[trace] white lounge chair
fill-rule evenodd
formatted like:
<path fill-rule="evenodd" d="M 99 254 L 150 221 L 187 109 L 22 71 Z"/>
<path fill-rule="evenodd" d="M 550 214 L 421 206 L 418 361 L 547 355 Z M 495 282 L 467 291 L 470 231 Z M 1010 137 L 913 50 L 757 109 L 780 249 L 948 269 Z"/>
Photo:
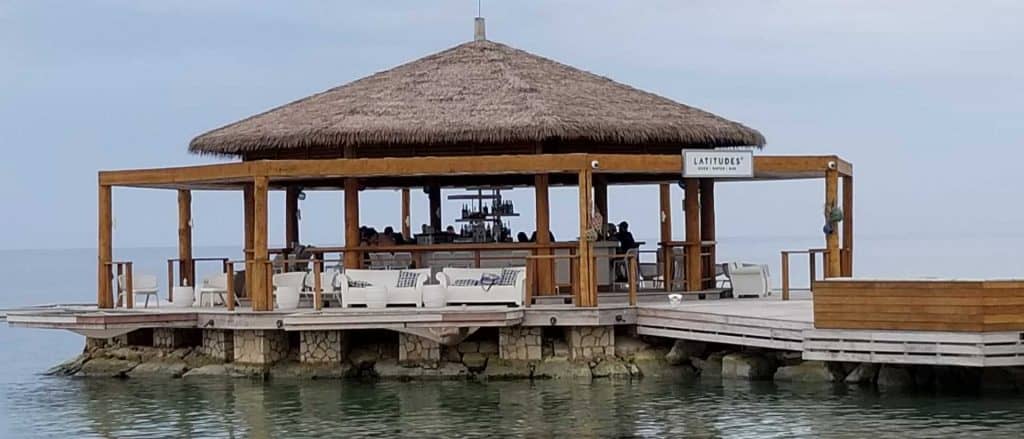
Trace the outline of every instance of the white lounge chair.
<path fill-rule="evenodd" d="M 201 287 L 197 291 L 199 298 L 199 306 L 203 306 L 205 297 L 209 295 L 213 296 L 210 302 L 210 306 L 226 303 L 225 295 L 227 292 L 227 275 L 224 273 L 219 273 L 203 279 Z M 216 301 L 219 299 L 219 303 Z"/>
<path fill-rule="evenodd" d="M 272 283 L 274 287 L 275 298 L 278 308 L 285 309 L 296 309 L 299 303 L 304 284 L 304 281 L 309 272 L 301 271 L 296 272 L 291 272 L 275 274 L 272 279 Z M 292 289 L 294 295 L 282 295 L 278 292 L 283 288 Z"/>
<path fill-rule="evenodd" d="M 153 275 L 142 274 L 133 276 L 132 294 L 136 296 L 141 295 L 145 295 L 144 308 L 148 308 L 148 304 L 150 296 L 154 296 L 156 307 L 159 307 L 159 299 L 158 295 L 157 278 Z M 126 276 L 122 274 L 118 279 L 119 290 L 122 294 L 126 294 Z"/>
<path fill-rule="evenodd" d="M 446 291 L 446 304 L 492 303 L 496 304 L 509 303 L 521 306 L 524 300 L 525 286 L 525 267 L 487 268 L 467 268 L 447 267 L 435 276 Z M 503 270 L 513 270 L 518 272 L 513 285 L 486 284 L 480 281 L 486 275 L 493 278 L 500 278 Z M 479 282 L 475 285 L 459 285 L 474 280 Z"/>
<path fill-rule="evenodd" d="M 771 294 L 770 290 L 768 266 L 766 265 L 735 263 L 729 263 L 727 270 L 732 285 L 733 297 L 737 298 L 750 296 L 761 297 L 765 297 Z"/>
<path fill-rule="evenodd" d="M 430 268 L 423 269 L 395 270 L 347 269 L 339 276 L 342 306 L 346 308 L 355 305 L 367 305 L 367 299 L 366 294 L 370 289 L 381 288 L 385 290 L 387 305 L 413 305 L 417 307 L 422 307 L 422 288 L 430 274 Z M 397 287 L 401 272 L 415 273 L 416 278 L 410 287 Z M 361 283 L 365 283 L 365 286 L 356 286 Z"/>

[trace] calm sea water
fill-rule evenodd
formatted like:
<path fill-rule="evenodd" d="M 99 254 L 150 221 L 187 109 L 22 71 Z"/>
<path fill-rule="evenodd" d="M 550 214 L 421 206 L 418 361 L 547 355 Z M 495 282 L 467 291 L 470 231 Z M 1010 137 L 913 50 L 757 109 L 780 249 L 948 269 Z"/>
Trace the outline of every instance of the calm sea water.
<path fill-rule="evenodd" d="M 84 380 L 41 376 L 42 371 L 82 351 L 82 337 L 66 332 L 0 327 L 0 437 L 319 437 L 352 436 L 403 437 L 487 436 L 658 437 L 1022 437 L 1024 433 L 1024 397 L 1015 394 L 949 395 L 877 392 L 859 389 L 765 383 L 661 381 L 656 380 L 577 382 L 468 382 L 400 383 L 275 381 L 264 383 L 241 380 Z M 1024 277 L 1024 238 L 970 238 L 956 239 L 859 239 L 855 271 L 864 276 Z M 0 251 L 1 308 L 40 303 L 92 302 L 95 279 L 95 250 Z M 723 239 L 719 248 L 720 259 L 771 263 L 773 275 L 778 273 L 778 249 L 821 246 L 817 239 Z M 135 260 L 138 270 L 163 275 L 167 258 L 175 254 L 172 248 L 119 249 L 115 258 Z M 233 248 L 197 248 L 197 256 L 238 256 Z M 806 282 L 805 265 L 794 263 L 794 282 Z M 218 268 L 199 266 L 200 275 Z"/>

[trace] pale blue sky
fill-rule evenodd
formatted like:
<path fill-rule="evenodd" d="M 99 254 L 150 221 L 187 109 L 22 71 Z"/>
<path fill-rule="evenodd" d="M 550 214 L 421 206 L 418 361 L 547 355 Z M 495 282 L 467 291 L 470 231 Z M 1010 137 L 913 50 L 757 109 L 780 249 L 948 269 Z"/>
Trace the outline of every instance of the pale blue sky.
<path fill-rule="evenodd" d="M 857 177 L 857 226 L 860 236 L 1017 233 L 1024 215 L 1017 176 L 1024 154 L 1022 51 L 1024 47 L 1024 2 L 1012 1 L 713 1 L 484 1 L 489 38 L 723 115 L 761 130 L 768 138 L 765 154 L 839 154 L 854 163 Z M 206 163 L 215 159 L 187 155 L 187 143 L 195 135 L 257 112 L 470 40 L 475 0 L 359 2 L 295 1 L 7 1 L 0 3 L 0 187 L 0 248 L 85 247 L 95 246 L 96 170 Z M 719 190 L 719 233 L 726 236 L 769 235 L 820 237 L 821 182 L 723 184 Z M 174 194 L 160 191 L 116 190 L 114 196 L 117 246 L 171 245 L 176 241 Z M 197 245 L 240 243 L 240 196 L 199 192 L 194 207 Z M 656 235 L 657 190 L 652 187 L 613 188 L 610 201 L 612 220 L 629 219 L 640 236 Z M 312 194 L 303 206 L 305 241 L 320 244 L 341 243 L 341 194 Z M 383 192 L 363 196 L 364 222 L 380 227 L 398 222 L 398 194 Z M 575 236 L 574 189 L 554 191 L 555 232 L 561 239 Z M 272 199 L 271 243 L 282 242 L 281 196 Z M 425 196 L 414 196 L 414 225 L 426 221 Z M 514 192 L 527 219 L 532 215 L 532 192 Z M 532 229 L 532 221 L 523 220 L 514 227 Z"/>

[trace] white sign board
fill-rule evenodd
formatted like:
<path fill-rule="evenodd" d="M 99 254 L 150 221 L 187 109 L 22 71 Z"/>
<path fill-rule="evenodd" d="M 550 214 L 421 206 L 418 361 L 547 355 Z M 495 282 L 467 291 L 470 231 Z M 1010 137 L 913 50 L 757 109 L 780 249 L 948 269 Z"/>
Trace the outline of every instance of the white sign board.
<path fill-rule="evenodd" d="M 683 165 L 682 174 L 684 178 L 745 178 L 753 177 L 753 151 L 688 150 L 682 150 Z"/>

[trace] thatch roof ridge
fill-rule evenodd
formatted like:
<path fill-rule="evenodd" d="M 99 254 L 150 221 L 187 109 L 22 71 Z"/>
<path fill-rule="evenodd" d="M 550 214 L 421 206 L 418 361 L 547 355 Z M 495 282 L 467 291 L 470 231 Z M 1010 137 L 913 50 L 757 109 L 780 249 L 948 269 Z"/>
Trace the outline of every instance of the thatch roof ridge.
<path fill-rule="evenodd" d="M 277 149 L 363 147 L 386 144 L 424 145 L 450 143 L 507 144 L 555 139 L 613 144 L 669 143 L 692 147 L 762 146 L 766 141 L 758 131 L 707 112 L 553 60 L 487 40 L 465 43 L 324 91 L 282 105 L 202 134 L 190 142 L 191 152 L 229 155 Z"/>

